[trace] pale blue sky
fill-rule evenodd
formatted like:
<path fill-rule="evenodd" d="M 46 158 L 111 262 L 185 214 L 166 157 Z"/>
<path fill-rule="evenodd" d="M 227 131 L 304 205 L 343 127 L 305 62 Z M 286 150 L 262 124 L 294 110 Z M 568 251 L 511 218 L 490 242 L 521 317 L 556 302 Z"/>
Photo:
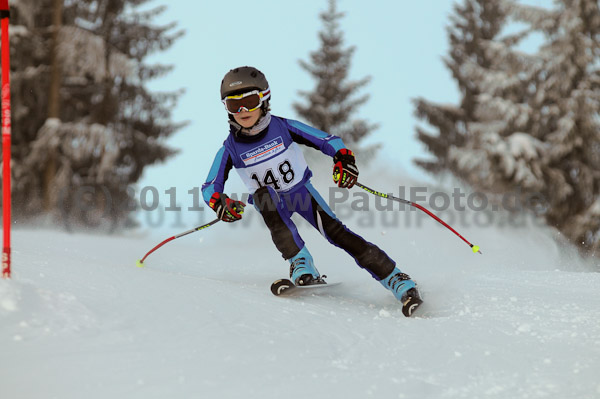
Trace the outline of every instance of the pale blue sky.
<path fill-rule="evenodd" d="M 153 57 L 152 61 L 176 66 L 171 73 L 149 85 L 152 90 L 186 90 L 173 114 L 174 121 L 187 121 L 191 123 L 167 141 L 168 145 L 181 150 L 180 154 L 164 163 L 146 169 L 137 187 L 137 198 L 147 203 L 160 202 L 155 212 L 138 212 L 138 221 L 162 234 L 167 230 L 178 232 L 206 222 L 213 212 L 187 211 L 190 206 L 204 206 L 197 191 L 206 178 L 214 157 L 228 133 L 227 115 L 220 100 L 219 90 L 222 78 L 232 67 L 253 65 L 265 73 L 271 86 L 273 114 L 290 118 L 298 118 L 292 106 L 300 90 L 311 90 L 315 82 L 298 64 L 299 59 L 308 59 L 310 52 L 319 48 L 318 32 L 323 27 L 318 15 L 328 7 L 328 0 L 287 1 L 281 0 L 256 0 L 252 2 L 206 1 L 185 2 L 178 0 L 168 3 L 167 10 L 156 23 L 163 24 L 175 21 L 188 32 L 172 48 Z M 448 53 L 447 29 L 454 1 L 444 0 L 402 1 L 394 0 L 338 0 L 338 8 L 347 15 L 340 21 L 346 45 L 357 46 L 352 60 L 351 79 L 360 79 L 370 74 L 372 81 L 363 91 L 372 97 L 360 110 L 358 116 L 379 124 L 380 128 L 366 140 L 366 144 L 384 143 L 369 171 L 361 161 L 361 153 L 357 153 L 360 181 L 382 191 L 392 191 L 415 180 L 429 185 L 435 180 L 413 164 L 413 158 L 429 156 L 416 137 L 415 126 L 424 123 L 415 117 L 411 99 L 422 97 L 436 102 L 457 104 L 460 96 L 456 84 L 441 59 Z M 236 173 L 231 173 L 225 189 L 227 194 L 247 192 Z M 531 5 L 549 7 L 553 0 L 520 0 Z M 523 50 L 535 48 L 541 41 L 535 38 L 524 43 Z M 386 175 L 398 177 L 393 181 L 376 175 L 381 168 L 388 168 Z M 331 169 L 314 170 L 315 176 L 330 176 Z M 182 212 L 166 212 L 165 208 L 176 204 L 182 207 Z M 143 187 L 156 187 L 154 193 L 148 190 L 142 195 Z M 155 0 L 150 5 L 165 4 L 165 0 Z"/>
<path fill-rule="evenodd" d="M 256 66 L 266 74 L 272 90 L 272 114 L 298 119 L 292 107 L 299 90 L 311 89 L 315 84 L 307 73 L 299 67 L 298 60 L 308 58 L 310 52 L 319 48 L 318 32 L 322 26 L 318 14 L 329 6 L 326 0 L 291 1 L 273 0 L 257 0 L 250 2 L 212 1 L 185 2 L 181 1 L 170 2 L 159 22 L 177 21 L 187 32 L 170 50 L 159 54 L 153 59 L 175 65 L 173 72 L 150 85 L 154 89 L 187 89 L 173 115 L 175 120 L 189 120 L 191 124 L 167 141 L 169 145 L 182 150 L 178 156 L 163 164 L 147 168 L 139 186 L 156 185 L 162 194 L 164 188 L 177 187 L 181 198 L 190 189 L 203 183 L 215 154 L 228 133 L 227 116 L 219 97 L 219 88 L 222 77 L 231 68 L 244 65 Z M 427 1 L 414 2 L 379 0 L 368 2 L 353 0 L 338 0 L 338 9 L 347 14 L 341 21 L 346 45 L 354 45 L 357 49 L 352 59 L 351 78 L 358 79 L 371 75 L 372 81 L 364 91 L 372 96 L 361 109 L 358 116 L 380 124 L 379 130 L 372 134 L 367 143 L 379 142 L 385 144 L 376 161 L 400 172 L 423 178 L 425 174 L 412 165 L 412 158 L 426 154 L 415 137 L 415 127 L 417 123 L 410 100 L 418 96 L 441 102 L 458 102 L 457 87 L 440 58 L 447 53 L 446 27 L 452 6 L 452 1 Z M 230 179 L 234 188 L 238 179 L 235 172 Z"/>

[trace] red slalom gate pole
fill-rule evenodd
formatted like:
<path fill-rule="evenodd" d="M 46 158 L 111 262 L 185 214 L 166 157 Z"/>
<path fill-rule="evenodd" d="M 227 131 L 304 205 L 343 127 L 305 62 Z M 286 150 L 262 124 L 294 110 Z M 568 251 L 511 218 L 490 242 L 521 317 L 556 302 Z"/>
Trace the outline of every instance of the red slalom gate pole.
<path fill-rule="evenodd" d="M 2 123 L 3 177 L 3 240 L 2 263 L 2 276 L 5 278 L 11 278 L 11 164 L 11 117 L 10 94 L 10 81 L 9 77 L 10 69 L 10 52 L 9 29 L 9 5 L 8 0 L 0 0 L 1 48 L 1 103 Z"/>

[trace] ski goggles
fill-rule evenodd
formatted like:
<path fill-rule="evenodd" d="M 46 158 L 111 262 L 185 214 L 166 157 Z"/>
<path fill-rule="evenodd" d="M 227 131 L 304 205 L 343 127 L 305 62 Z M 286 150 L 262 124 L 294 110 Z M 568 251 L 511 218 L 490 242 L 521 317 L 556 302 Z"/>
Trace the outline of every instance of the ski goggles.
<path fill-rule="evenodd" d="M 229 114 L 236 114 L 243 111 L 251 112 L 261 107 L 262 103 L 270 97 L 270 89 L 268 88 L 263 91 L 255 90 L 237 95 L 226 96 L 222 101 L 226 109 Z"/>

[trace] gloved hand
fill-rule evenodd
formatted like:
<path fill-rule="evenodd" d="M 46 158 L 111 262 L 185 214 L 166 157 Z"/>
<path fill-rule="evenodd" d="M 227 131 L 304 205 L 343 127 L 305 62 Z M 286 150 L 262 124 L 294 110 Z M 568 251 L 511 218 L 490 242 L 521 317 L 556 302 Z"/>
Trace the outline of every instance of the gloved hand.
<path fill-rule="evenodd" d="M 234 222 L 241 219 L 244 211 L 244 207 L 247 205 L 242 202 L 235 200 L 229 198 L 226 194 L 222 193 L 215 192 L 211 197 L 209 202 L 209 206 L 216 212 L 218 218 L 223 221 L 228 222 Z"/>
<path fill-rule="evenodd" d="M 338 150 L 333 159 L 334 163 L 333 170 L 333 179 L 336 184 L 337 182 L 338 187 L 345 188 L 349 188 L 353 187 L 357 180 L 359 172 L 355 162 L 355 158 L 353 152 L 344 148 L 339 150 Z"/>

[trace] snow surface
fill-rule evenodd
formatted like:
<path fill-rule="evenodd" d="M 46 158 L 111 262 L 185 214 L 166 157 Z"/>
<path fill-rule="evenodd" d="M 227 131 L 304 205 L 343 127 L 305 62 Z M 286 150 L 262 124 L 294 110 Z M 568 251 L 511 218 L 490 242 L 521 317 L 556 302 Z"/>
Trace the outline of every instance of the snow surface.
<path fill-rule="evenodd" d="M 464 243 L 429 218 L 393 227 L 364 227 L 370 218 L 379 218 L 382 213 L 364 212 L 356 219 L 348 209 L 339 208 L 350 226 L 386 250 L 420 285 L 425 301 L 418 318 L 403 318 L 397 300 L 339 250 L 325 243 L 318 234 L 302 223 L 301 229 L 322 273 L 343 284 L 302 297 L 276 298 L 268 291 L 271 281 L 286 276 L 287 266 L 274 249 L 254 210 L 248 210 L 244 224 L 215 226 L 171 242 L 147 258 L 145 268 L 136 268 L 134 262 L 165 237 L 140 232 L 111 236 L 28 229 L 16 230 L 13 236 L 14 279 L 0 281 L 0 398 L 306 398 L 600 398 L 600 276 L 597 265 L 582 262 L 568 249 L 555 244 L 550 230 L 529 225 L 508 228 L 499 221 L 487 227 L 454 226 L 482 248 L 484 255 L 474 255 Z M 395 212 L 413 217 L 418 213 Z"/>

